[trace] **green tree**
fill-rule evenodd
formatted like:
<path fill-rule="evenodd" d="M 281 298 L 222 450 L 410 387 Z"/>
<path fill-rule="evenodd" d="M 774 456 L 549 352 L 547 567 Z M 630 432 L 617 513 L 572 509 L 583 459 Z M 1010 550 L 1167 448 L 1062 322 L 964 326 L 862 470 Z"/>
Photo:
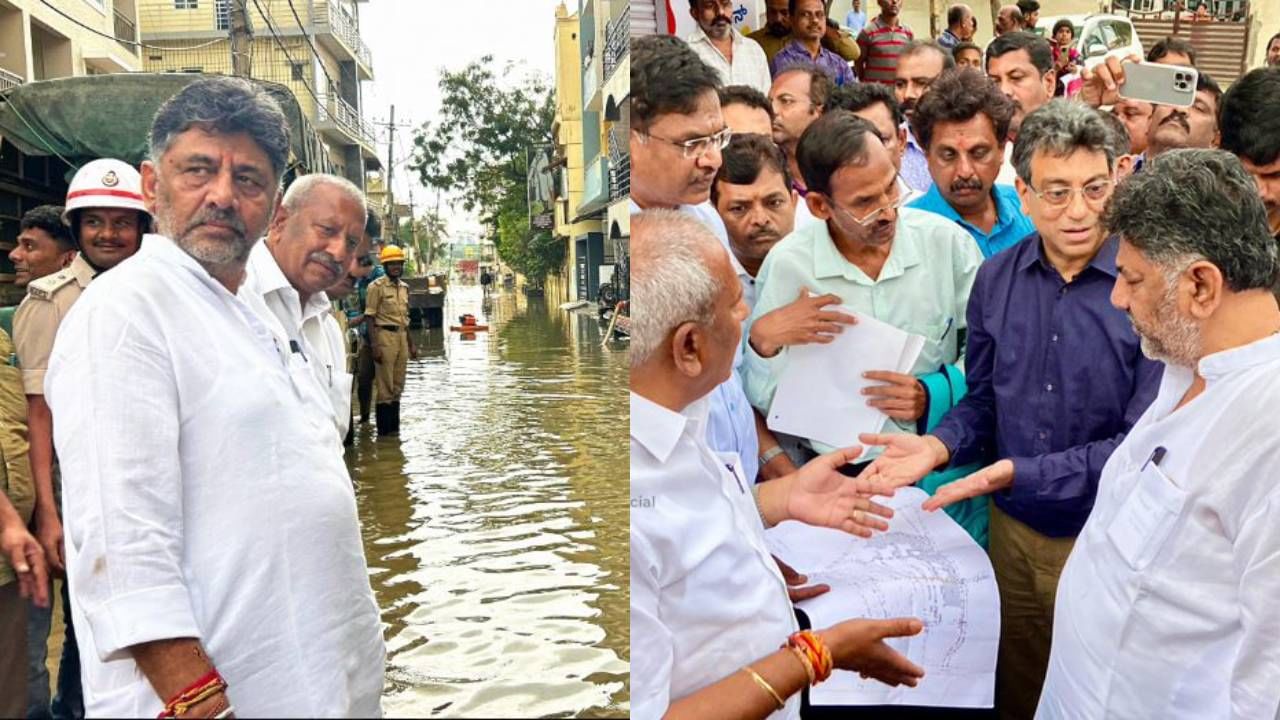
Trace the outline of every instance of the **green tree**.
<path fill-rule="evenodd" d="M 520 66 L 510 63 L 497 69 L 492 56 L 485 56 L 457 71 L 443 70 L 439 84 L 443 101 L 437 117 L 414 131 L 414 156 L 409 167 L 418 173 L 423 185 L 454 193 L 465 210 L 475 212 L 492 233 L 502 260 L 539 286 L 548 273 L 558 271 L 564 261 L 564 250 L 542 240 L 543 233 L 530 231 L 527 194 L 528 148 L 532 145 L 551 142 L 555 100 L 547 79 L 532 73 L 512 81 Z"/>

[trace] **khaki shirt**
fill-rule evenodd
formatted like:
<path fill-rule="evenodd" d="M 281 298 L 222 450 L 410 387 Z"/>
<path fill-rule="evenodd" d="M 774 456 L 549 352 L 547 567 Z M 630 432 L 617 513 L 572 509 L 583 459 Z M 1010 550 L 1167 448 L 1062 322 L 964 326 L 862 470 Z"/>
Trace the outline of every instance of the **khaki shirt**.
<path fill-rule="evenodd" d="M 29 525 L 34 508 L 35 500 L 34 487 L 29 465 L 27 431 L 27 404 L 20 371 L 14 365 L 14 350 L 9 335 L 0 330 L 0 380 L 0 491 L 6 495 L 24 522 Z M 0 556 L 0 587 L 17 579 L 6 559 Z"/>
<path fill-rule="evenodd" d="M 97 273 L 81 254 L 77 254 L 70 266 L 54 274 L 32 281 L 28 287 L 28 294 L 15 314 L 13 343 L 16 347 L 24 390 L 27 395 L 44 395 L 43 383 L 56 333 L 64 317 Z"/>
<path fill-rule="evenodd" d="M 403 329 L 407 327 L 409 320 L 409 288 L 403 281 L 393 284 L 389 277 L 384 276 L 372 282 L 367 290 L 364 316 L 371 319 L 376 326 L 393 325 Z"/>

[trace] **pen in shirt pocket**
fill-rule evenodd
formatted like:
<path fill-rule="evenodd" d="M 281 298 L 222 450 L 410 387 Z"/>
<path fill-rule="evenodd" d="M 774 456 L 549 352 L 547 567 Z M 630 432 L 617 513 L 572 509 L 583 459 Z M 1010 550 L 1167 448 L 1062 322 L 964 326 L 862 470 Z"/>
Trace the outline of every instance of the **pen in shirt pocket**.
<path fill-rule="evenodd" d="M 951 329 L 954 322 L 954 317 L 948 319 L 946 325 L 942 334 L 938 342 L 940 343 L 944 342 Z"/>

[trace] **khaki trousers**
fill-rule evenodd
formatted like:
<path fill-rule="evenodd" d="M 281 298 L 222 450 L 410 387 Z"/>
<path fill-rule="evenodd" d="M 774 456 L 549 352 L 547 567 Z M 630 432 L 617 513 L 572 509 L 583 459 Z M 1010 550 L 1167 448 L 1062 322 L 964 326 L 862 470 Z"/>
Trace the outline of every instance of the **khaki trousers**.
<path fill-rule="evenodd" d="M 376 343 L 381 355 L 381 362 L 376 363 L 375 376 L 376 404 L 398 402 L 404 388 L 408 359 L 408 342 L 405 328 L 395 331 L 391 331 L 380 329 L 376 330 Z"/>
<path fill-rule="evenodd" d="M 1053 538 L 1045 536 L 1006 514 L 993 503 L 990 507 L 989 550 L 998 586 L 1001 606 L 1001 629 L 998 654 L 996 707 L 1001 720 L 1031 720 L 1035 712 L 1047 669 L 1053 625 L 1053 611 L 1059 577 L 1074 544 L 1075 538 Z"/>

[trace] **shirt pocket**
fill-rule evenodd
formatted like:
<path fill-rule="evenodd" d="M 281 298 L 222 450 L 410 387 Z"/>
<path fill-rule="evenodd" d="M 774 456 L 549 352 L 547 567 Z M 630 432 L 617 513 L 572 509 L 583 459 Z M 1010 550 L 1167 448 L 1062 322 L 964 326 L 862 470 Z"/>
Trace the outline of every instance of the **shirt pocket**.
<path fill-rule="evenodd" d="M 1154 462 L 1148 461 L 1138 473 L 1135 484 L 1108 525 L 1107 538 L 1133 571 L 1143 571 L 1160 552 L 1182 512 L 1188 496 L 1187 492 L 1173 484 Z"/>

